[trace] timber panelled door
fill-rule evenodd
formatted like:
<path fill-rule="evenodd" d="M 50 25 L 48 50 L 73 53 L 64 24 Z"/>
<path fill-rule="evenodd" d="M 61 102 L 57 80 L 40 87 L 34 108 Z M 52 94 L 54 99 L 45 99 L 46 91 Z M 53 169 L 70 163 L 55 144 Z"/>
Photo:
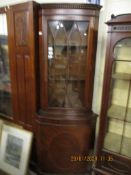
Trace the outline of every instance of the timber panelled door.
<path fill-rule="evenodd" d="M 33 2 L 20 3 L 22 4 L 12 5 L 8 8 L 0 9 L 0 27 L 0 39 L 0 117 L 18 124 L 34 132 L 33 155 L 37 155 L 37 158 L 33 156 L 33 160 L 36 165 L 39 174 L 50 173 L 83 173 L 87 172 L 88 162 L 82 159 L 90 154 L 90 150 L 93 149 L 94 132 L 96 120 L 96 115 L 92 111 L 92 101 L 95 64 L 96 49 L 99 14 L 101 6 L 92 4 L 40 4 Z"/>
<path fill-rule="evenodd" d="M 7 13 L 8 27 L 8 33 L 9 55 L 10 61 L 11 83 L 12 81 L 11 87 L 8 87 L 8 91 L 13 92 L 11 93 L 12 97 L 12 121 L 17 123 L 21 125 L 30 130 L 33 130 L 33 122 L 34 124 L 33 118 L 35 110 L 35 76 L 35 51 L 36 53 L 35 44 L 35 36 L 36 36 L 34 23 L 36 10 L 36 4 L 33 2 L 27 2 L 29 3 L 24 3 L 11 6 L 8 8 L 6 8 Z"/>
<path fill-rule="evenodd" d="M 114 175 L 131 175 L 131 14 L 124 14 L 126 15 L 112 16 L 111 20 L 107 22 L 109 27 L 108 34 L 109 40 L 108 40 L 106 60 L 105 75 L 103 90 L 103 94 L 101 110 L 100 121 L 100 126 L 98 142 L 97 147 L 97 153 L 99 160 L 96 164 L 95 171 L 96 169 L 96 175 L 103 174 L 103 175 L 107 174 Z"/>
<path fill-rule="evenodd" d="M 29 130 L 34 131 L 35 120 L 36 104 L 35 76 L 35 60 L 37 57 L 37 47 L 34 46 L 37 45 L 36 35 L 37 21 L 36 23 L 37 5 L 35 2 L 26 2 L 28 3 L 23 3 L 2 8 L 0 8 L 0 119 L 6 120 L 19 125 Z M 36 151 L 33 143 L 32 156 L 30 163 L 36 162 Z"/>

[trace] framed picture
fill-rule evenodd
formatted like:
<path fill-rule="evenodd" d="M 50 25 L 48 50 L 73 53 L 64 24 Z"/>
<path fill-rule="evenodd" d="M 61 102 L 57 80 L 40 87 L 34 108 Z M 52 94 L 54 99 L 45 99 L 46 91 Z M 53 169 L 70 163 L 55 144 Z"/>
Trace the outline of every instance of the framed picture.
<path fill-rule="evenodd" d="M 18 125 L 8 121 L 4 120 L 1 120 L 0 118 L 0 143 L 1 141 L 1 137 L 3 124 L 10 125 L 8 126 L 13 126 L 18 128 L 22 128 L 22 126 Z"/>
<path fill-rule="evenodd" d="M 29 158 L 31 147 L 32 139 L 33 135 L 32 132 L 27 131 L 19 128 L 17 128 L 10 126 L 4 124 L 2 130 L 1 140 L 0 151 L 0 169 L 1 169 L 7 173 L 8 173 L 11 175 L 26 175 L 27 170 L 28 166 Z"/>
<path fill-rule="evenodd" d="M 97 4 L 101 5 L 100 4 L 100 0 L 86 0 L 86 3 Z"/>

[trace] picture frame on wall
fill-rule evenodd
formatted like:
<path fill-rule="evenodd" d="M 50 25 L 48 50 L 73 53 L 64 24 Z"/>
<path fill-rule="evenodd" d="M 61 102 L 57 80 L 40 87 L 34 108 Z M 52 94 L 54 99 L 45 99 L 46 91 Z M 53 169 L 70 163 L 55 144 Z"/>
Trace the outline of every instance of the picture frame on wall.
<path fill-rule="evenodd" d="M 1 140 L 0 151 L 0 169 L 7 173 L 8 173 L 11 175 L 26 175 L 28 167 L 29 158 L 31 149 L 31 145 L 33 136 L 32 132 L 10 126 L 4 124 L 2 130 Z"/>
<path fill-rule="evenodd" d="M 96 4 L 100 5 L 100 0 L 86 0 L 86 3 Z"/>

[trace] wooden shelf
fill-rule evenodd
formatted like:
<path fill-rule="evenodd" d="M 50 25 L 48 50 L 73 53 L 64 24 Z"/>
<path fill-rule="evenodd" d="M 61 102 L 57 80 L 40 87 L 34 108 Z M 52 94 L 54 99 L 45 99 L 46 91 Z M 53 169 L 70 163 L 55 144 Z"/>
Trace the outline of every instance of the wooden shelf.
<path fill-rule="evenodd" d="M 66 79 L 58 78 L 60 79 L 54 78 L 49 78 L 49 81 L 85 81 L 85 79 L 75 79 L 69 78 L 71 79 Z"/>
<path fill-rule="evenodd" d="M 60 44 L 52 44 L 48 43 L 48 47 L 87 47 L 87 45 L 83 45 L 73 44 L 62 44 L 64 43 Z"/>
<path fill-rule="evenodd" d="M 131 122 L 131 108 L 125 109 L 127 108 L 122 106 L 116 105 L 111 105 L 108 110 L 107 114 L 108 116 L 109 117 L 121 120 L 123 120 L 121 121 L 125 120 L 128 122 Z M 125 113 L 126 115 L 126 119 L 125 118 Z M 126 114 L 126 110 L 127 110 L 127 114 Z"/>
<path fill-rule="evenodd" d="M 125 80 L 131 80 L 131 74 L 123 73 L 116 73 L 112 75 L 112 78 L 116 79 Z"/>

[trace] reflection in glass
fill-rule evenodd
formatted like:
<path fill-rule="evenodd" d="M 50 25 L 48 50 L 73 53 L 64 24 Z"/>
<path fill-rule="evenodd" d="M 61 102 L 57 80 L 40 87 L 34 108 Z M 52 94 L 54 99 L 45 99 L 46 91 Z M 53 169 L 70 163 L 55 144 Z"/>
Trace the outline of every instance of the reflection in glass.
<path fill-rule="evenodd" d="M 0 46 L 0 115 L 6 115 L 10 116 L 12 114 L 11 97 L 11 84 L 10 80 L 9 63 L 8 53 L 7 34 L 7 26 L 6 15 L 4 14 L 0 14 Z"/>
<path fill-rule="evenodd" d="M 104 141 L 104 148 L 111 151 L 130 157 L 131 157 L 131 38 L 126 38 L 128 39 L 124 39 L 117 43 L 117 44 L 114 49 L 114 60 L 112 68 L 112 77 L 111 81 L 110 94 L 109 103 L 107 111 L 107 124 L 106 133 Z"/>
<path fill-rule="evenodd" d="M 114 49 L 114 58 L 117 60 L 123 60 L 128 61 L 126 60 L 131 61 L 131 38 L 127 38 L 125 39 L 124 39 L 118 42 L 116 45 Z"/>
<path fill-rule="evenodd" d="M 107 131 L 104 142 L 104 148 L 105 148 L 114 152 L 119 153 L 120 153 L 121 147 L 122 135 L 124 124 L 124 122 L 116 119 L 109 119 L 107 123 Z"/>
<path fill-rule="evenodd" d="M 48 26 L 48 34 L 49 32 L 48 41 L 48 70 L 49 78 L 48 82 L 49 90 L 49 106 L 52 107 L 73 107 L 80 108 L 84 106 L 84 97 L 85 77 L 85 73 L 86 69 L 85 64 L 86 64 L 87 46 L 87 38 L 88 22 L 60 21 L 49 21 Z"/>

